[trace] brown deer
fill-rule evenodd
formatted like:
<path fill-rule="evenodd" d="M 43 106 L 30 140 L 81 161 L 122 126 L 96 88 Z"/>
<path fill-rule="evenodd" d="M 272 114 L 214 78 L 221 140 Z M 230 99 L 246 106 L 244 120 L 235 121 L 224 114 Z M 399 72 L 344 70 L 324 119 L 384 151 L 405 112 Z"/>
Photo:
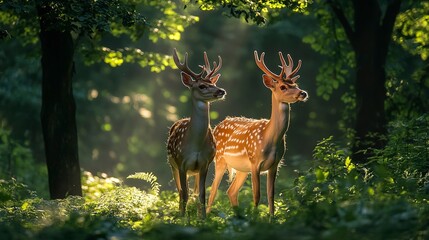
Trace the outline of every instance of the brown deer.
<path fill-rule="evenodd" d="M 205 182 L 209 165 L 212 162 L 215 155 L 215 143 L 210 125 L 209 112 L 210 102 L 223 99 L 226 94 L 225 90 L 216 86 L 220 74 L 213 75 L 219 71 L 222 65 L 222 60 L 220 55 L 218 65 L 214 61 L 212 70 L 206 52 L 204 52 L 204 57 L 205 65 L 201 66 L 202 70 L 199 74 L 194 73 L 187 65 L 187 59 L 188 55 L 186 52 L 183 65 L 178 58 L 176 49 L 174 49 L 173 58 L 176 65 L 181 71 L 182 83 L 190 89 L 192 101 L 192 112 L 191 117 L 179 120 L 174 123 L 170 129 L 167 144 L 167 148 L 168 162 L 170 163 L 173 175 L 180 198 L 180 212 L 183 217 L 185 215 L 188 198 L 188 176 L 195 175 L 195 182 L 194 193 L 199 194 L 200 205 L 198 210 L 204 219 L 206 215 L 205 200 Z"/>
<path fill-rule="evenodd" d="M 260 200 L 260 176 L 261 172 L 268 172 L 267 179 L 267 193 L 270 216 L 274 216 L 274 184 L 279 164 L 283 157 L 285 150 L 285 134 L 288 122 L 287 112 L 290 108 L 290 104 L 299 101 L 306 101 L 308 98 L 308 93 L 299 88 L 296 82 L 300 75 L 294 76 L 302 65 L 300 59 L 297 66 L 293 71 L 293 61 L 289 54 L 287 55 L 289 63 L 288 66 L 280 51 L 279 54 L 281 65 L 281 72 L 277 75 L 270 71 L 264 63 L 264 51 L 259 58 L 256 50 L 254 55 L 257 66 L 266 74 L 262 75 L 264 85 L 272 91 L 272 103 L 271 118 L 258 120 L 241 117 L 228 117 L 215 127 L 214 134 L 217 146 L 215 160 L 215 175 L 208 202 L 207 212 L 209 212 L 217 192 L 218 187 L 224 173 L 228 168 L 231 183 L 227 193 L 231 204 L 235 209 L 238 205 L 238 194 L 239 190 L 244 183 L 249 172 L 251 173 L 254 206 L 257 207 Z"/>

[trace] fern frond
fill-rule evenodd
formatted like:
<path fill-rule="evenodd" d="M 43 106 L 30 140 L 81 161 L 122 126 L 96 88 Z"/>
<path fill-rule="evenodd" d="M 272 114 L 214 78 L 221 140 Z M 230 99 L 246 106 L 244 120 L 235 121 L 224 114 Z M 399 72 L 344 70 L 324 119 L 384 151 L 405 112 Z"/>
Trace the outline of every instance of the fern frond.
<path fill-rule="evenodd" d="M 137 172 L 133 174 L 128 176 L 127 179 L 138 179 L 143 180 L 147 182 L 151 185 L 151 190 L 157 195 L 159 194 L 161 185 L 157 182 L 157 177 L 151 172 Z"/>

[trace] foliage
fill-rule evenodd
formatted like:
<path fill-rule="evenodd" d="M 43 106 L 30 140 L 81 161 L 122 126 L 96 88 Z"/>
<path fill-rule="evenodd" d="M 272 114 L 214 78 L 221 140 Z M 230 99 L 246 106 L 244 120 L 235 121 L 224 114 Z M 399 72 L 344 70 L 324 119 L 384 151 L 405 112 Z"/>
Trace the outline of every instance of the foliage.
<path fill-rule="evenodd" d="M 150 66 L 152 71 L 158 72 L 164 70 L 166 66 L 173 65 L 170 56 L 154 52 L 144 52 L 138 47 L 119 47 L 107 46 L 103 41 L 108 33 L 112 36 L 118 38 L 125 36 L 135 42 L 144 36 L 154 42 L 163 39 L 174 41 L 180 40 L 181 34 L 187 26 L 198 21 L 197 17 L 190 15 L 183 15 L 177 9 L 177 3 L 172 1 L 141 0 L 135 1 L 112 0 L 82 1 L 77 0 L 69 1 L 59 1 L 41 0 L 36 3 L 41 6 L 49 7 L 51 10 L 46 21 L 51 23 L 50 28 L 65 30 L 72 32 L 77 48 L 85 57 L 85 63 L 95 63 L 102 59 L 113 68 L 119 66 L 126 62 L 137 62 L 143 67 Z M 20 0 L 12 0 L 0 5 L 0 28 L 8 33 L 10 38 L 17 39 L 24 45 L 34 45 L 38 43 L 38 21 L 33 20 L 37 18 L 35 5 L 32 1 Z"/>
<path fill-rule="evenodd" d="M 194 2 L 199 5 L 202 10 L 213 10 L 217 8 L 221 7 L 225 9 L 229 9 L 229 13 L 227 15 L 237 18 L 241 18 L 248 22 L 253 22 L 259 25 L 265 24 L 268 16 L 273 15 L 278 15 L 278 11 L 284 8 L 288 8 L 294 11 L 304 12 L 308 5 L 312 3 L 312 0 L 271 0 L 267 1 L 241 0 L 225 0 L 221 1 L 213 0 L 187 0 L 190 2 Z"/>
<path fill-rule="evenodd" d="M 353 82 L 353 76 L 355 65 L 355 54 L 343 27 L 335 13 L 335 8 L 341 11 L 345 20 L 350 23 L 351 31 L 355 30 L 353 17 L 354 11 L 352 2 L 339 0 L 331 1 L 316 0 L 312 1 L 302 1 L 301 6 L 298 1 L 286 3 L 286 1 L 279 0 L 262 2 L 250 1 L 194 1 L 204 9 L 223 8 L 227 7 L 231 9 L 230 16 L 238 18 L 244 16 L 258 23 L 276 24 L 281 21 L 286 22 L 292 17 L 289 10 L 297 6 L 303 7 L 299 13 L 313 19 L 317 22 L 316 27 L 302 38 L 303 42 L 309 44 L 313 50 L 325 56 L 325 60 L 319 67 L 319 72 L 316 78 L 317 86 L 317 95 L 328 101 L 339 96 L 343 101 L 343 118 L 340 123 L 342 129 L 349 136 L 353 135 L 350 129 L 353 125 L 355 112 L 355 79 Z M 392 38 L 396 44 L 391 46 L 390 55 L 386 65 L 386 70 L 388 74 L 387 85 L 389 92 L 386 104 L 386 110 L 389 117 L 402 113 L 404 108 L 407 108 L 412 116 L 427 112 L 427 98 L 423 97 L 427 95 L 429 87 L 427 77 L 427 64 L 407 56 L 411 54 L 420 56 L 423 61 L 427 58 L 427 45 L 428 20 L 427 9 L 429 5 L 425 2 L 409 0 L 411 1 L 403 1 L 401 12 L 397 17 Z M 385 11 L 388 1 L 377 1 L 380 7 L 381 12 Z M 236 7 L 239 14 L 233 14 Z M 403 51 L 398 53 L 399 49 Z"/>
<path fill-rule="evenodd" d="M 379 174 L 386 177 L 386 171 L 391 172 L 391 182 L 395 184 L 390 186 L 390 190 L 394 193 L 404 195 L 423 193 L 429 193 L 429 134 L 429 115 L 425 114 L 410 120 L 402 119 L 395 121 L 390 124 L 391 133 L 386 147 L 383 151 L 379 151 L 377 155 L 373 160 L 386 168 Z"/>
<path fill-rule="evenodd" d="M 127 179 L 139 179 L 147 182 L 150 183 L 151 187 L 151 191 L 155 194 L 153 195 L 157 195 L 159 194 L 161 185 L 157 182 L 157 178 L 153 173 L 139 172 L 128 176 Z"/>
<path fill-rule="evenodd" d="M 33 157 L 31 149 L 27 145 L 22 143 L 11 136 L 11 132 L 5 125 L 7 124 L 2 124 L 0 127 L 0 179 L 14 179 L 20 183 L 28 183 L 30 188 L 39 192 L 41 196 L 46 196 L 47 182 L 45 181 L 47 174 L 46 166 L 36 163 Z M 13 195 L 13 192 L 8 193 Z"/>
<path fill-rule="evenodd" d="M 36 192 L 29 190 L 27 186 L 23 184 L 18 182 L 14 179 L 13 178 L 9 181 L 7 181 L 3 179 L 0 180 L 0 199 L 2 203 L 2 205 L 6 206 L 9 205 L 9 206 L 13 205 L 16 200 L 20 201 L 24 199 L 31 198 L 36 196 Z"/>
<path fill-rule="evenodd" d="M 349 44 L 344 30 L 335 17 L 335 16 L 330 8 L 325 6 L 322 1 L 315 1 L 318 5 L 313 7 L 313 11 L 310 11 L 318 21 L 320 25 L 319 29 L 310 33 L 303 38 L 303 42 L 308 44 L 317 52 L 327 57 L 327 61 L 319 67 L 319 73 L 316 78 L 317 84 L 317 95 L 322 97 L 325 100 L 329 100 L 331 97 L 339 88 L 343 84 L 349 83 L 351 82 L 346 80 L 351 78 L 351 72 L 355 65 L 354 58 L 355 56 Z M 344 6 L 345 11 L 350 11 L 350 6 L 346 4 Z"/>
<path fill-rule="evenodd" d="M 388 72 L 389 78 L 386 84 L 388 99 L 390 100 L 386 104 L 386 109 L 391 119 L 413 119 L 429 111 L 429 99 L 426 97 L 429 93 L 429 74 L 428 76 L 429 65 L 427 61 L 422 63 L 407 57 L 403 58 L 403 60 L 408 63 L 404 66 L 400 64 L 394 64 L 392 69 Z M 416 71 L 411 74 L 404 70 L 410 66 L 418 66 Z M 402 54 L 399 52 L 395 54 Z"/>
<path fill-rule="evenodd" d="M 429 32 L 429 15 L 427 14 L 429 10 L 429 2 L 420 1 L 416 6 L 401 13 L 398 17 L 395 26 L 397 32 L 392 39 L 399 44 L 405 49 L 411 53 L 420 56 L 422 60 L 427 60 L 429 56 L 429 38 L 427 33 Z"/>
<path fill-rule="evenodd" d="M 291 222 L 317 230 L 324 239 L 337 239 L 352 233 L 352 239 L 375 239 L 388 238 L 399 239 L 416 238 L 421 239 L 428 234 L 425 228 L 426 220 L 422 219 L 423 214 L 427 211 L 427 192 L 422 194 L 425 184 L 416 184 L 415 180 L 427 184 L 427 176 L 407 174 L 412 167 L 405 169 L 397 167 L 396 161 L 401 161 L 401 154 L 405 154 L 405 151 L 394 151 L 398 154 L 396 157 L 390 156 L 389 161 L 380 165 L 366 166 L 358 166 L 353 164 L 345 151 L 337 145 L 333 143 L 332 138 L 327 138 L 319 143 L 314 152 L 314 166 L 295 180 L 294 188 L 282 195 L 290 196 L 279 206 L 286 205 L 287 209 L 286 216 Z M 421 142 L 413 145 L 427 148 L 427 142 Z M 390 150 L 386 149 L 383 153 L 389 155 Z M 424 133 L 416 138 L 425 137 Z M 382 160 L 381 154 L 377 159 Z M 393 133 L 394 137 L 400 137 Z M 427 155 L 425 161 L 428 161 Z"/>
<path fill-rule="evenodd" d="M 324 139 L 315 147 L 312 166 L 307 170 L 300 172 L 291 186 L 284 186 L 280 183 L 280 194 L 276 198 L 276 207 L 275 218 L 269 223 L 267 206 L 263 202 L 257 210 L 252 207 L 252 196 L 250 184 L 246 184 L 240 192 L 240 206 L 237 212 L 232 210 L 225 194 L 220 191 L 212 211 L 204 222 L 197 218 L 197 201 L 192 197 L 189 203 L 188 215 L 182 219 L 178 213 L 178 196 L 176 192 L 156 190 L 159 186 L 153 173 L 135 173 L 128 178 L 147 181 L 152 187 L 151 193 L 127 186 L 117 179 L 101 173 L 97 178 L 87 171 L 84 175 L 85 198 L 75 197 L 59 200 L 44 200 L 39 198 L 24 185 L 13 180 L 0 182 L 0 189 L 4 197 L 0 198 L 0 237 L 10 239 L 39 239 L 68 237 L 72 239 L 95 238 L 133 239 L 142 237 L 146 239 L 267 239 L 280 238 L 286 235 L 294 239 L 341 239 L 346 236 L 350 239 L 425 239 L 429 236 L 427 215 L 429 211 L 428 188 L 429 182 L 427 165 L 429 161 L 428 146 L 428 114 L 421 117 L 406 121 L 402 120 L 394 122 L 390 125 L 389 142 L 384 150 L 380 150 L 367 165 L 355 165 L 350 160 L 348 151 L 331 137 Z"/>
<path fill-rule="evenodd" d="M 177 34 L 168 35 L 167 30 L 182 32 L 174 23 L 178 16 L 171 15 L 172 25 L 160 21 L 159 37 L 150 39 L 151 43 L 140 41 L 129 44 L 129 40 L 122 31 L 108 32 L 96 31 L 73 35 L 82 43 L 79 56 L 92 66 L 81 72 L 77 61 L 77 80 L 74 84 L 79 111 L 80 152 L 85 165 L 97 170 L 115 172 L 112 176 L 102 173 L 83 172 L 84 198 L 74 197 L 61 200 L 45 200 L 43 193 L 32 185 L 47 178 L 46 173 L 39 170 L 35 157 L 44 155 L 31 148 L 29 142 L 43 142 L 37 137 L 39 99 L 38 82 L 41 76 L 37 72 L 39 60 L 24 54 L 37 52 L 37 29 L 28 28 L 16 33 L 20 26 L 31 26 L 25 18 L 17 18 L 18 13 L 34 16 L 32 1 L 2 1 L 8 4 L 20 2 L 14 6 L 17 12 L 2 11 L 6 5 L 0 5 L 0 22 L 5 21 L 0 30 L 7 29 L 7 33 L 1 43 L 0 63 L 2 76 L 0 84 L 1 119 L 3 123 L 0 133 L 1 178 L 0 183 L 0 239 L 257 239 L 280 239 L 286 236 L 292 239 L 429 239 L 428 176 L 428 137 L 427 94 L 428 85 L 426 63 L 396 49 L 387 66 L 390 79 L 387 84 L 390 101 L 387 107 L 394 119 L 389 126 L 388 144 L 365 165 L 355 165 L 349 160 L 348 141 L 337 141 L 332 136 L 316 144 L 310 169 L 302 169 L 291 184 L 281 173 L 277 179 L 275 218 L 270 222 L 263 192 L 260 206 L 255 210 L 252 205 L 252 194 L 249 182 L 241 189 L 238 216 L 231 208 L 227 196 L 221 188 L 211 212 L 205 221 L 198 220 L 196 196 L 190 198 L 187 217 L 179 217 L 177 191 L 167 191 L 175 184 L 160 184 L 162 176 L 149 173 L 135 173 L 122 182 L 120 175 L 143 168 L 167 173 L 169 180 L 171 176 L 162 151 L 168 123 L 188 114 L 185 102 L 189 97 L 182 87 L 177 72 L 167 72 L 157 75 L 131 67 L 125 62 L 136 63 L 141 66 L 154 66 L 153 71 L 161 70 L 172 60 L 161 53 L 172 47 L 164 39 L 177 39 Z M 189 50 L 191 65 L 203 50 L 214 51 L 225 59 L 224 84 L 233 92 L 250 92 L 252 97 L 247 94 L 229 94 L 231 108 L 220 103 L 220 114 L 250 113 L 259 118 L 267 106 L 262 91 L 255 91 L 255 84 L 246 84 L 259 78 L 260 73 L 251 69 L 254 64 L 246 49 L 282 49 L 291 45 L 296 46 L 306 32 L 297 23 L 302 20 L 273 7 L 261 15 L 269 21 L 278 16 L 278 21 L 267 30 L 255 30 L 224 19 L 208 16 L 185 37 L 179 47 Z M 326 24 L 303 24 L 313 26 L 304 41 L 322 54 L 329 54 L 319 65 L 316 61 L 306 69 L 306 79 L 311 70 L 321 66 L 321 77 L 317 78 L 321 98 L 333 100 L 335 94 L 350 82 L 349 71 L 355 66 L 343 32 L 328 9 L 313 5 L 316 9 L 314 17 L 324 20 Z M 309 114 L 292 114 L 294 127 L 289 131 L 287 160 L 297 157 L 289 153 L 295 150 L 290 144 L 304 145 L 292 131 L 304 132 L 313 137 L 320 132 L 304 125 L 310 120 L 319 124 L 328 123 L 327 131 L 334 131 L 336 127 L 332 120 L 321 120 L 317 114 L 342 109 L 333 105 L 320 107 Z M 156 16 L 165 16 L 169 11 L 153 6 L 146 8 L 144 34 L 150 34 L 158 22 Z M 346 94 L 341 98 L 346 102 L 344 110 L 352 112 L 355 107 L 353 94 Z M 126 184 L 140 179 L 150 185 L 146 188 L 134 187 Z M 150 55 L 153 40 L 157 43 L 157 54 L 153 54 L 154 61 L 140 57 Z M 11 159 L 14 174 L 3 174 L 8 165 L 4 159 Z M 305 57 L 316 56 L 303 45 L 300 49 Z M 247 17 L 238 6 L 231 14 Z M 256 18 L 256 10 L 265 6 L 260 0 L 253 10 Z M 111 31 L 123 23 L 117 22 L 118 26 L 107 26 L 104 31 Z M 408 50 L 412 50 L 413 42 L 407 37 Z M 288 162 L 287 170 L 298 167 Z M 275 37 L 285 33 L 289 33 L 288 38 Z M 125 70 L 119 70 L 110 66 L 123 66 Z M 135 31 L 138 27 L 129 27 L 126 31 Z M 182 12 L 178 4 L 173 11 Z M 308 106 L 301 105 L 295 113 Z M 164 5 L 171 1 L 156 1 Z M 247 4 L 251 1 L 235 1 Z M 404 23 L 403 27 L 415 27 Z M 102 37 L 111 34 L 110 39 Z M 108 63 L 103 66 L 98 61 Z M 346 129 L 347 123 L 340 127 Z"/>
<path fill-rule="evenodd" d="M 94 171 L 119 172 L 126 176 L 129 170 L 142 159 L 151 159 L 162 154 L 159 144 L 147 144 L 147 136 L 153 135 L 147 128 L 152 128 L 159 132 L 161 127 L 154 129 L 154 119 L 169 113 L 166 109 L 154 116 L 157 111 L 153 103 L 160 96 L 168 100 L 172 99 L 171 92 L 159 95 L 159 83 L 163 77 L 150 75 L 149 71 L 158 73 L 174 65 L 170 55 L 171 45 L 177 45 L 187 27 L 197 22 L 199 18 L 183 10 L 180 1 L 139 0 L 135 1 L 122 0 L 80 1 L 42 1 L 12 0 L 0 2 L 0 31 L 8 33 L 0 41 L 0 121 L 11 131 L 11 135 L 28 147 L 37 165 L 44 163 L 44 148 L 40 124 L 41 92 L 41 83 L 39 34 L 40 30 L 36 8 L 37 4 L 47 4 L 61 17 L 51 26 L 71 31 L 76 49 L 73 91 L 77 106 L 77 113 L 79 141 L 79 152 L 81 165 Z M 101 154 L 102 164 L 94 160 L 100 148 L 111 148 L 111 151 L 105 151 L 107 156 Z M 124 119 L 128 119 L 134 124 L 126 124 L 131 128 L 121 131 L 117 125 L 124 125 Z M 162 131 L 171 120 L 161 119 Z M 47 179 L 38 177 L 38 182 L 43 181 L 47 184 Z M 33 181 L 26 179 L 26 183 L 31 185 Z M 172 113 L 173 117 L 177 118 L 177 113 Z M 33 173 L 43 174 L 38 170 Z M 139 131 L 135 131 L 138 124 Z"/>
<path fill-rule="evenodd" d="M 108 177 L 108 175 L 104 173 L 94 176 L 90 171 L 84 171 L 82 175 L 82 189 L 84 198 L 87 202 L 94 201 L 100 198 L 104 194 L 108 192 L 113 190 L 120 185 L 121 181 L 119 179 L 112 177 Z"/>
<path fill-rule="evenodd" d="M 387 97 L 385 104 L 386 113 L 390 120 L 394 120 L 396 116 L 405 114 L 409 117 L 415 117 L 427 111 L 427 101 L 426 97 L 429 89 L 429 84 L 427 74 L 427 62 L 424 62 L 427 54 L 427 35 L 428 29 L 427 12 L 428 4 L 416 1 L 404 1 L 402 10 L 396 19 L 393 33 L 391 37 L 394 42 L 390 48 L 386 66 L 387 77 L 386 81 Z M 342 9 L 344 17 L 352 24 L 353 8 L 350 1 L 323 1 L 317 0 L 309 7 L 309 13 L 319 21 L 319 29 L 312 32 L 303 38 L 304 42 L 310 44 L 313 49 L 323 55 L 327 56 L 327 61 L 319 67 L 319 73 L 316 78 L 317 84 L 317 95 L 328 101 L 339 90 L 343 92 L 341 98 L 344 104 L 343 117 L 339 124 L 348 137 L 353 135 L 349 127 L 353 126 L 356 103 L 354 94 L 356 87 L 352 75 L 356 66 L 355 55 L 347 38 L 344 29 L 335 15 L 332 5 Z M 410 54 L 419 55 L 423 61 L 410 56 Z M 379 1 L 380 8 L 385 7 L 385 2 Z"/>

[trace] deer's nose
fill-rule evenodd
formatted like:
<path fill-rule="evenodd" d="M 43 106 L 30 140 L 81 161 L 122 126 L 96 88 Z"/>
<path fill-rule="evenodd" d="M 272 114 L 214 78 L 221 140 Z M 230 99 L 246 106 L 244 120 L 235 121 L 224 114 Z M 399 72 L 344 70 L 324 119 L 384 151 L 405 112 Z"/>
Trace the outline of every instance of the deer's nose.
<path fill-rule="evenodd" d="M 301 91 L 299 95 L 299 98 L 303 99 L 302 100 L 302 101 L 306 101 L 308 99 L 308 95 L 306 91 Z"/>
<path fill-rule="evenodd" d="M 226 94 L 226 91 L 222 89 L 220 89 L 215 92 L 215 96 L 222 96 Z"/>

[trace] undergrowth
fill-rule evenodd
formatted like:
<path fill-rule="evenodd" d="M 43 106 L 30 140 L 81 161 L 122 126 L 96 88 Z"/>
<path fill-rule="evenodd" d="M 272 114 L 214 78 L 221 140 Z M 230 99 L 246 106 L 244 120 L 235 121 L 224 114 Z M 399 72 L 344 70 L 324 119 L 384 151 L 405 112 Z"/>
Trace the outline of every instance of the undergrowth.
<path fill-rule="evenodd" d="M 379 151 L 364 165 L 355 165 L 350 158 L 350 153 L 332 137 L 325 138 L 315 147 L 311 167 L 298 173 L 292 184 L 286 183 L 279 177 L 277 182 L 276 207 L 275 218 L 269 219 L 267 206 L 263 203 L 255 210 L 252 205 L 251 187 L 247 183 L 240 192 L 240 205 L 238 216 L 232 210 L 225 192 L 220 190 L 210 213 L 204 221 L 197 217 L 197 197 L 191 197 L 185 217 L 179 217 L 178 196 L 177 192 L 163 190 L 152 173 L 136 173 L 128 177 L 136 180 L 147 182 L 148 187 L 144 189 L 125 185 L 120 179 L 102 174 L 82 173 L 84 197 L 71 197 L 61 200 L 46 200 L 21 182 L 14 179 L 0 180 L 0 239 L 259 239 L 429 239 L 429 177 L 428 172 L 429 160 L 428 115 L 409 121 L 397 121 L 390 126 L 389 141 L 385 149 Z"/>

